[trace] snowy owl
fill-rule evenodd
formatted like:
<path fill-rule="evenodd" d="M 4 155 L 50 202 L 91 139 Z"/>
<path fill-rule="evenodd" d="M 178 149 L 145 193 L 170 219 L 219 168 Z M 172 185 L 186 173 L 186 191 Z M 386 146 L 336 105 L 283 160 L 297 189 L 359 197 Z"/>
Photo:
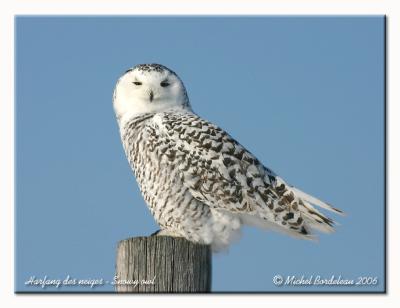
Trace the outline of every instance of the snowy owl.
<path fill-rule="evenodd" d="M 200 117 L 192 110 L 184 84 L 175 72 L 165 66 L 157 64 L 140 64 L 126 71 L 119 79 L 115 87 L 113 98 L 113 105 L 119 125 L 120 133 L 125 153 L 139 185 L 142 194 L 151 212 L 161 229 L 157 235 L 165 235 L 181 237 L 196 243 L 210 244 L 214 251 L 226 248 L 238 234 L 242 225 L 249 225 L 282 232 L 303 239 L 313 239 L 312 228 L 324 232 L 332 232 L 335 222 L 313 207 L 318 206 L 341 215 L 341 211 L 317 199 L 286 183 L 281 177 L 265 166 L 249 151 L 222 129 Z"/>

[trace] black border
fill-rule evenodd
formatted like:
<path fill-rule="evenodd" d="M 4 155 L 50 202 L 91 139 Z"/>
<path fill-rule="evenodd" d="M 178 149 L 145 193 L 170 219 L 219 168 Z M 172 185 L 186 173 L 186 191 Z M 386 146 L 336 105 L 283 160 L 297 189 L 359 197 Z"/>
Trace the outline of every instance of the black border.
<path fill-rule="evenodd" d="M 383 281 L 384 287 L 383 291 L 304 291 L 273 291 L 218 291 L 190 293 L 174 292 L 142 293 L 119 293 L 111 291 L 92 292 L 88 291 L 45 291 L 41 292 L 27 291 L 15 291 L 17 284 L 16 278 L 17 263 L 14 264 L 14 293 L 18 296 L 27 294 L 42 295 L 84 295 L 88 294 L 93 295 L 116 295 L 121 296 L 144 295 L 144 296 L 178 294 L 181 295 L 218 295 L 222 294 L 231 295 L 241 295 L 246 294 L 253 295 L 283 295 L 287 294 L 306 295 L 331 295 L 335 294 L 346 295 L 386 295 L 388 286 L 388 265 L 387 244 L 388 230 L 387 219 L 388 211 L 387 207 L 388 181 L 387 164 L 388 154 L 387 150 L 388 146 L 387 138 L 388 126 L 388 117 L 387 94 L 388 88 L 387 79 L 388 69 L 387 65 L 388 51 L 387 31 L 388 15 L 370 15 L 366 14 L 360 15 L 326 15 L 322 14 L 308 15 L 208 15 L 145 15 L 47 15 L 36 15 L 22 14 L 20 15 L 14 15 L 14 72 L 17 64 L 17 59 L 16 55 L 17 45 L 16 35 L 17 18 L 24 17 L 48 17 L 46 18 L 70 17 L 86 18 L 99 17 L 105 18 L 112 17 L 129 18 L 168 17 L 173 18 L 198 17 L 196 18 L 210 17 L 217 18 L 222 17 L 226 18 L 257 17 L 306 17 L 310 18 L 315 17 L 366 17 L 370 16 L 383 17 L 384 21 L 383 29 L 384 33 L 383 37 L 384 51 L 384 72 L 383 76 L 384 100 L 384 179 L 384 258 L 384 277 Z M 14 74 L 14 134 L 17 128 L 16 122 L 17 108 L 16 103 L 17 85 L 16 74 Z M 16 177 L 14 177 L 14 184 L 15 188 L 14 197 L 14 214 L 16 211 Z M 14 241 L 16 242 L 16 235 L 17 229 L 16 225 L 17 215 L 14 215 Z M 17 253 L 16 245 L 14 245 L 14 260 Z M 14 144 L 14 151 L 17 152 L 17 141 Z M 16 172 L 16 160 L 14 163 L 14 175 Z"/>

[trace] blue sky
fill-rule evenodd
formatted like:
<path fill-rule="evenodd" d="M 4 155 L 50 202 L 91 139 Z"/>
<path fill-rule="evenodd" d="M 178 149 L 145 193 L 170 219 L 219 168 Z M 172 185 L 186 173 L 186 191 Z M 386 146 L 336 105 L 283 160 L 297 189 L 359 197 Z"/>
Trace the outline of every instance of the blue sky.
<path fill-rule="evenodd" d="M 336 217 L 340 225 L 333 235 L 321 235 L 319 243 L 301 241 L 278 234 L 244 227 L 241 240 L 227 252 L 213 256 L 213 291 L 381 291 L 384 287 L 384 74 L 384 18 L 372 17 L 162 17 L 17 17 L 16 25 L 16 291 L 113 291 L 109 283 L 92 289 L 85 287 L 43 288 L 24 284 L 30 277 L 56 279 L 72 278 L 113 280 L 115 251 L 117 241 L 133 236 L 149 235 L 158 228 L 146 207 L 124 155 L 111 102 L 114 84 L 122 72 L 135 64 L 154 62 L 164 64 L 178 73 L 186 85 L 193 108 L 197 113 L 225 129 L 251 151 L 265 164 L 292 184 L 329 202 L 347 213 L 347 217 Z M 327 279 L 333 275 L 357 281 L 358 277 L 377 277 L 379 283 L 374 286 L 301 287 L 273 285 L 272 278 L 278 274 L 284 276 L 320 276 Z"/>

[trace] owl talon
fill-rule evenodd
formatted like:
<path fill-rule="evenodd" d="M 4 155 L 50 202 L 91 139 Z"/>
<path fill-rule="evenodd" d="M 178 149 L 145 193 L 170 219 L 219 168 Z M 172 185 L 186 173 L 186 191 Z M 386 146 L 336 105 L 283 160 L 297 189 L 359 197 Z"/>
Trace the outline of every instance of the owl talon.
<path fill-rule="evenodd" d="M 158 230 L 154 232 L 149 236 L 157 236 L 161 231 L 162 230 Z"/>

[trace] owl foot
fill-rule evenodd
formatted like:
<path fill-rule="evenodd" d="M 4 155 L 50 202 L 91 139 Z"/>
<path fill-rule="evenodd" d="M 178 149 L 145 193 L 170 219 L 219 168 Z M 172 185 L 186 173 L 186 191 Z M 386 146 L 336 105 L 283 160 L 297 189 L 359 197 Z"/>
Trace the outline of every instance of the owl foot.
<path fill-rule="evenodd" d="M 182 237 L 182 236 L 169 230 L 159 230 L 154 233 L 151 235 L 162 236 L 178 237 Z"/>

